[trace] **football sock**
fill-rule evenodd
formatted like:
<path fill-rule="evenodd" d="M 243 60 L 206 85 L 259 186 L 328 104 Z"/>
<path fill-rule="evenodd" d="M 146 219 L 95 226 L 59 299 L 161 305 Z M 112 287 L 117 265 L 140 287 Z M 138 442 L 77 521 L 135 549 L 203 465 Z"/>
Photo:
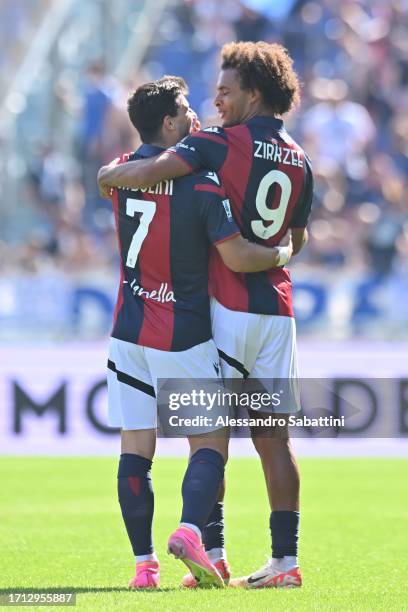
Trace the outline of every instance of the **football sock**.
<path fill-rule="evenodd" d="M 212 563 L 214 563 L 222 559 L 222 560 L 226 561 L 226 552 L 224 548 L 212 548 L 214 549 L 206 550 L 206 552 L 208 557 Z"/>
<path fill-rule="evenodd" d="M 202 534 L 202 533 L 200 529 L 194 524 L 185 522 L 181 522 L 180 525 L 180 526 L 189 528 L 190 529 L 196 533 L 199 537 L 201 540 Z"/>
<path fill-rule="evenodd" d="M 224 461 L 222 455 L 217 451 L 207 448 L 203 448 L 195 452 L 190 459 L 183 481 L 182 488 L 183 506 L 181 522 L 194 524 L 202 531 L 206 523 L 212 509 L 217 499 L 221 483 L 224 476 Z"/>
<path fill-rule="evenodd" d="M 139 555 L 138 555 L 135 557 L 136 563 L 139 563 L 147 561 L 153 561 L 158 562 L 158 559 L 156 554 L 154 552 L 153 554 Z"/>
<path fill-rule="evenodd" d="M 282 558 L 286 556 L 297 557 L 299 522 L 299 512 L 295 511 L 272 511 L 270 515 L 270 527 L 272 542 L 272 558 Z"/>
<path fill-rule="evenodd" d="M 124 522 L 135 557 L 153 554 L 152 529 L 152 524 L 154 509 L 154 497 L 151 480 L 150 470 L 152 465 L 152 461 L 138 455 L 130 454 L 121 454 L 118 473 L 118 496 Z"/>
<path fill-rule="evenodd" d="M 288 571 L 298 566 L 298 562 L 297 557 L 293 556 L 286 556 L 282 558 L 272 558 L 270 562 L 273 569 L 279 572 L 283 573 Z"/>
<path fill-rule="evenodd" d="M 205 550 L 208 551 L 214 549 L 224 549 L 224 506 L 223 502 L 216 502 L 208 518 L 203 531 L 203 542 L 205 546 Z"/>

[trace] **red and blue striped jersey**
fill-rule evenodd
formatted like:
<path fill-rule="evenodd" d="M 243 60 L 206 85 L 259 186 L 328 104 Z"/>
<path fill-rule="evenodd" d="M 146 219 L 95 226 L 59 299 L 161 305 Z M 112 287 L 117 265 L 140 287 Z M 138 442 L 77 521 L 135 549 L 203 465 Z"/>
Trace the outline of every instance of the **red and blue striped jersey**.
<path fill-rule="evenodd" d="M 112 197 L 121 262 L 121 276 L 112 334 L 115 338 L 145 346 L 167 351 L 181 351 L 211 339 L 211 330 L 208 285 L 208 262 L 210 245 L 235 237 L 239 231 L 233 219 L 225 192 L 216 174 L 203 171 L 196 175 L 161 182 L 147 189 L 114 189 Z M 135 153 L 121 157 L 122 162 L 154 156 L 163 150 L 158 147 L 144 144 Z"/>
<path fill-rule="evenodd" d="M 235 219 L 244 237 L 251 241 L 271 247 L 276 246 L 289 228 L 306 228 L 311 208 L 313 189 L 313 180 L 310 162 L 300 146 L 288 135 L 281 120 L 273 117 L 257 116 L 246 123 L 229 128 L 211 127 L 192 134 L 170 149 L 188 164 L 192 171 L 205 167 L 218 172 L 231 203 Z M 217 252 L 212 248 L 210 263 L 210 293 L 227 308 L 252 313 L 293 316 L 292 287 L 289 271 L 283 268 L 275 268 L 265 272 L 247 274 L 235 273 L 226 268 Z"/>

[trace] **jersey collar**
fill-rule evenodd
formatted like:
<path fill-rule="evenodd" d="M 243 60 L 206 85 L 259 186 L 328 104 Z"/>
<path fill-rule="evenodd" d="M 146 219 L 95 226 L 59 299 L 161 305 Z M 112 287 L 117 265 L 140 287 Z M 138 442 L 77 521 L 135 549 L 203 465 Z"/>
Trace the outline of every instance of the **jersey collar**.
<path fill-rule="evenodd" d="M 275 117 L 269 116 L 255 116 L 247 121 L 246 123 L 252 125 L 266 125 L 271 127 L 279 131 L 283 128 L 283 121 Z"/>
<path fill-rule="evenodd" d="M 165 150 L 163 147 L 156 146 L 156 145 L 147 144 L 144 143 L 137 149 L 136 153 L 140 156 L 144 158 L 149 158 L 155 156 L 159 154 Z"/>

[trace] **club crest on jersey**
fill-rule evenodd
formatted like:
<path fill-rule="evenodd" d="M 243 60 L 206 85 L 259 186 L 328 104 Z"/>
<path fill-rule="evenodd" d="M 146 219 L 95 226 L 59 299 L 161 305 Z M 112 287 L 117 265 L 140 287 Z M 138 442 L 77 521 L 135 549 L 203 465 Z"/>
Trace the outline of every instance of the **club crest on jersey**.
<path fill-rule="evenodd" d="M 233 218 L 230 204 L 229 199 L 225 199 L 222 201 L 228 220 L 231 221 L 232 221 Z"/>
<path fill-rule="evenodd" d="M 167 283 L 161 283 L 159 290 L 153 290 L 149 291 L 137 284 L 134 278 L 130 285 L 131 289 L 134 295 L 147 299 L 150 299 L 161 303 L 172 302 L 176 302 L 173 291 L 167 291 L 168 285 Z M 124 283 L 128 283 L 125 280 Z"/>

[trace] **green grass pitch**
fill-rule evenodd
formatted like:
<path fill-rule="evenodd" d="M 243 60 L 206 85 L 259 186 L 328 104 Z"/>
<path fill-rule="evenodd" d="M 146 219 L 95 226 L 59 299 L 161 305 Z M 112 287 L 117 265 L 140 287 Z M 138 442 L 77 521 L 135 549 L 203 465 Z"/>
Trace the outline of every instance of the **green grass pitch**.
<path fill-rule="evenodd" d="M 116 460 L 108 458 L 8 458 L 0 458 L 0 548 L 1 554 L 0 595 L 15 589 L 62 589 L 76 592 L 77 608 L 82 610 L 199 611 L 203 610 L 222 611 L 377 610 L 408 610 L 407 583 L 407 470 L 407 460 L 367 459 L 306 459 L 301 461 L 302 483 L 302 513 L 300 558 L 304 581 L 303 589 L 246 591 L 233 589 L 190 592 L 178 587 L 185 566 L 166 554 L 166 539 L 177 524 L 181 505 L 180 486 L 185 464 L 183 459 L 157 458 L 153 469 L 156 503 L 154 538 L 161 563 L 162 587 L 158 592 L 129 592 L 125 586 L 135 569 L 116 500 Z M 227 548 L 234 576 L 247 573 L 263 564 L 269 551 L 268 512 L 265 489 L 258 459 L 231 459 L 227 473 L 228 495 L 226 502 Z"/>

